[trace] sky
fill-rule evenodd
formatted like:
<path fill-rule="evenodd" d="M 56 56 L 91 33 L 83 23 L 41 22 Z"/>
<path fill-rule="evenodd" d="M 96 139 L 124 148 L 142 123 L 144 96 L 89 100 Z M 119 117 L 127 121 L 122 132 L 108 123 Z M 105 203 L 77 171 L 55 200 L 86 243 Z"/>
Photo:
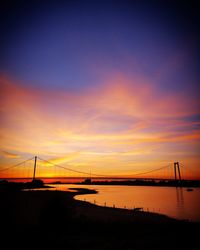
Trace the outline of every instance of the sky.
<path fill-rule="evenodd" d="M 119 176 L 129 176 L 160 167 L 179 161 L 187 170 L 187 178 L 200 179 L 200 104 L 199 95 L 200 91 L 199 80 L 199 41 L 197 1 L 180 2 L 176 1 L 120 1 L 109 0 L 105 1 L 61 1 L 6 1 L 1 3 L 0 85 L 0 169 L 11 166 L 36 155 L 60 165 L 80 171 Z M 54 176 L 47 165 L 44 174 L 48 176 Z M 15 175 L 19 174 L 16 168 Z"/>

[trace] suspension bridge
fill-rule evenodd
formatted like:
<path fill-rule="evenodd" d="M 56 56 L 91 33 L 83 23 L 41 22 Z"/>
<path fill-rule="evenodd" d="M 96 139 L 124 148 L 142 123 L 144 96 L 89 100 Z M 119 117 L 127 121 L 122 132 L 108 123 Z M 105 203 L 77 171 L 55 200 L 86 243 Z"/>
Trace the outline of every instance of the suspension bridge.
<path fill-rule="evenodd" d="M 180 162 L 174 162 L 164 166 L 148 169 L 141 171 L 137 170 L 133 170 L 133 174 L 129 176 L 117 175 L 110 175 L 102 173 L 101 174 L 89 171 L 89 172 L 84 171 L 72 168 L 70 165 L 66 164 L 62 165 L 56 164 L 52 161 L 46 160 L 37 156 L 35 156 L 19 163 L 5 168 L 0 169 L 0 179 L 30 179 L 35 180 L 36 178 L 45 179 L 61 179 L 68 178 L 68 179 L 72 178 L 89 179 L 93 178 L 98 179 L 146 179 L 151 180 L 149 179 L 156 180 L 174 180 L 178 182 L 185 180 L 189 177 L 188 169 Z"/>

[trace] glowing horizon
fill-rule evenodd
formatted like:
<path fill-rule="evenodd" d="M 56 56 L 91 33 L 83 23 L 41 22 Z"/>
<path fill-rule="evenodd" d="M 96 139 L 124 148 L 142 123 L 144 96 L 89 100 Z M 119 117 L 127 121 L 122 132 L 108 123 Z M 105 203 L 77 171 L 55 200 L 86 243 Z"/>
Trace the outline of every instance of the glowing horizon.
<path fill-rule="evenodd" d="M 39 90 L 21 85 L 8 80 L 4 76 L 1 80 L 2 94 L 2 106 L 3 122 L 0 129 L 2 148 L 1 167 L 6 166 L 12 162 L 38 154 L 56 164 L 69 164 L 75 170 L 86 172 L 90 171 L 99 174 L 130 176 L 143 170 L 159 167 L 178 160 L 190 166 L 199 177 L 198 166 L 199 162 L 198 147 L 198 142 L 200 138 L 200 132 L 196 127 L 199 123 L 187 119 L 198 114 L 194 101 L 189 99 L 185 102 L 185 97 L 179 95 L 159 98 L 159 90 L 155 90 L 150 83 L 146 84 L 142 80 L 133 83 L 120 75 L 120 80 L 111 80 L 97 91 L 95 90 L 82 93 L 63 91 Z M 138 95 L 135 98 L 135 91 Z"/>

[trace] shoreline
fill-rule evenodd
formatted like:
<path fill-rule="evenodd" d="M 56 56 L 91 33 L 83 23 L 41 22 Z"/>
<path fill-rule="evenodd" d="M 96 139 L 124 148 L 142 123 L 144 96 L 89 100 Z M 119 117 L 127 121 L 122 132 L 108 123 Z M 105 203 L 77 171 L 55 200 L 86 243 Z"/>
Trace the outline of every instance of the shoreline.
<path fill-rule="evenodd" d="M 139 208 L 131 209 L 117 208 L 101 206 L 97 204 L 93 204 L 86 201 L 76 200 L 74 196 L 81 195 L 90 194 L 94 194 L 98 193 L 95 189 L 79 188 L 69 188 L 73 191 L 43 190 L 47 187 L 45 185 L 44 187 L 30 189 L 10 191 L 0 191 L 2 196 L 2 192 L 8 195 L 7 199 L 15 197 L 15 204 L 12 204 L 13 207 L 19 207 L 17 211 L 25 211 L 24 207 L 23 200 L 29 200 L 28 204 L 32 204 L 32 209 L 28 212 L 34 213 L 33 209 L 36 205 L 37 209 L 34 210 L 38 215 L 33 217 L 38 217 L 40 213 L 44 209 L 51 209 L 52 204 L 50 202 L 56 200 L 54 206 L 60 206 L 60 203 L 62 203 L 62 209 L 71 207 L 71 213 L 76 215 L 77 218 L 83 216 L 88 220 L 97 221 L 123 222 L 152 223 L 160 224 L 158 223 L 175 223 L 186 222 L 193 223 L 185 220 L 179 220 L 160 213 L 151 212 L 140 210 Z M 14 216 L 18 217 L 28 217 L 28 214 L 23 214 L 23 216 L 20 213 Z"/>
<path fill-rule="evenodd" d="M 113 221 L 120 221 L 125 220 L 134 222 L 149 223 L 162 223 L 181 222 L 188 222 L 190 221 L 176 219 L 160 213 L 144 211 L 141 209 L 136 207 L 135 209 L 131 209 L 114 207 L 108 207 L 96 204 L 86 201 L 77 200 L 76 201 L 75 196 L 79 195 L 92 194 L 98 193 L 97 191 L 93 189 L 93 190 L 82 188 L 70 188 L 70 190 L 75 190 L 79 191 L 74 193 L 73 198 L 80 206 L 83 213 L 85 207 L 87 209 L 91 209 L 91 211 L 90 216 L 92 219 L 96 219 L 107 220 L 108 218 L 112 220 Z"/>
<path fill-rule="evenodd" d="M 75 200 L 76 195 L 96 193 L 98 191 L 81 188 L 77 188 L 72 192 L 68 191 L 46 190 L 30 190 L 25 191 L 19 190 L 4 190 L 0 189 L 0 199 L 1 203 L 0 210 L 1 227 L 2 231 L 2 245 L 5 243 L 8 248 L 20 247 L 21 250 L 23 245 L 26 250 L 31 241 L 31 246 L 35 248 L 39 246 L 45 249 L 48 247 L 57 249 L 67 247 L 67 249 L 78 250 L 82 249 L 93 250 L 104 250 L 157 249 L 170 249 L 170 247 L 176 245 L 176 249 L 180 249 L 180 244 L 184 250 L 185 245 L 191 248 L 191 244 L 195 247 L 197 242 L 200 223 L 196 223 L 174 219 L 164 215 L 160 214 L 142 211 L 136 211 L 119 208 L 103 207 L 84 201 Z M 177 238 L 181 238 L 181 242 L 177 242 Z M 170 235 L 170 240 L 165 240 L 169 238 L 165 235 Z M 164 241 L 166 248 L 163 248 Z"/>
<path fill-rule="evenodd" d="M 78 206 L 82 207 L 86 207 L 84 204 L 88 203 L 87 208 L 91 210 L 90 214 L 94 214 L 96 213 L 96 217 L 99 217 L 99 212 L 95 212 L 97 211 L 96 207 L 101 207 L 103 213 L 109 209 L 121 211 L 121 215 L 118 215 L 122 217 L 122 213 L 127 213 L 127 211 L 129 211 L 133 214 L 138 217 L 137 220 L 139 219 L 139 215 L 142 219 L 143 222 L 144 220 L 141 215 L 146 215 L 146 220 L 151 221 L 155 220 L 156 215 L 159 216 L 164 216 L 166 221 L 166 217 L 172 220 L 188 222 L 200 223 L 197 221 L 192 221 L 188 219 L 183 219 L 172 217 L 163 213 L 152 211 L 147 210 L 143 210 L 143 207 L 125 208 L 115 207 L 115 205 L 111 206 L 108 206 L 101 204 L 90 202 L 83 200 L 75 199 L 75 196 L 80 195 L 92 194 L 96 194 L 99 192 L 94 189 L 96 185 L 87 185 L 87 187 L 82 187 L 81 188 L 82 184 L 78 187 L 72 188 L 68 188 L 68 192 L 67 190 L 61 190 L 59 191 L 64 193 L 69 197 L 71 197 L 76 204 L 76 210 L 82 210 L 77 208 Z M 0 183 L 0 191 L 10 192 L 11 191 L 25 191 L 29 193 L 29 195 L 31 191 L 45 191 L 58 192 L 58 190 L 53 190 L 54 186 L 48 185 L 37 179 L 33 182 L 21 183 L 10 182 L 4 181 Z M 159 220 L 163 221 L 163 217 L 162 219 L 161 217 L 156 219 L 158 222 Z M 82 209 L 84 213 L 87 213 L 86 208 Z M 35 202 L 40 203 L 40 199 Z M 154 219 L 149 218 L 153 216 Z M 109 215 L 110 218 L 113 215 Z M 57 183 L 58 185 L 61 183 Z M 131 220 L 133 220 L 132 217 Z"/>
<path fill-rule="evenodd" d="M 131 209 L 117 208 L 101 206 L 85 201 L 76 200 L 74 196 L 81 195 L 90 194 L 94 194 L 98 193 L 95 189 L 77 188 L 69 188 L 73 191 L 42 190 L 46 188 L 45 185 L 42 189 L 42 187 L 29 190 L 30 189 L 20 190 L 0 190 L 0 197 L 2 202 L 5 206 L 6 211 L 7 210 L 10 202 L 11 207 L 16 209 L 18 213 L 14 215 L 16 217 L 14 221 L 21 221 L 20 225 L 21 224 L 29 222 L 31 224 L 40 224 L 38 216 L 46 209 L 51 209 L 52 203 L 54 207 L 62 205 L 62 209 L 71 207 L 71 213 L 77 218 L 83 216 L 88 220 L 97 221 L 113 221 L 117 222 L 122 221 L 127 222 L 150 223 L 165 223 L 184 222 L 181 220 L 175 219 L 163 214 L 152 212 L 143 211 L 138 208 L 134 209 L 136 210 Z M 31 221 L 27 212 L 34 214 L 35 222 Z M 25 207 L 27 202 L 29 206 L 29 212 Z M 23 210 L 24 214 L 20 214 Z"/>
<path fill-rule="evenodd" d="M 150 211 L 144 211 L 142 207 L 136 207 L 132 209 L 116 207 L 106 206 L 101 205 L 93 203 L 76 199 L 74 197 L 78 195 L 95 194 L 99 193 L 95 189 L 90 189 L 81 187 L 79 188 L 67 188 L 73 191 L 53 190 L 47 190 L 55 188 L 50 185 L 42 184 L 44 185 L 36 185 L 32 183 L 11 183 L 7 182 L 5 186 L 3 185 L 0 186 L 0 191 L 6 192 L 10 194 L 12 193 L 12 191 L 22 192 L 26 191 L 31 197 L 32 192 L 47 192 L 42 194 L 44 199 L 47 194 L 50 198 L 53 197 L 53 193 L 57 193 L 60 192 L 64 194 L 68 197 L 68 203 L 76 203 L 76 210 L 84 214 L 90 214 L 90 218 L 94 219 L 99 217 L 103 220 L 105 219 L 99 215 L 101 211 L 104 215 L 109 212 L 109 219 L 113 217 L 117 222 L 116 210 L 118 215 L 118 219 L 122 220 L 123 219 L 127 219 L 126 216 L 132 216 L 131 221 L 140 221 L 144 222 L 145 220 L 150 223 L 155 221 L 157 222 L 162 221 L 160 222 L 167 221 L 178 221 L 194 223 L 200 223 L 184 219 L 180 219 L 174 218 L 164 214 Z M 35 202 L 41 203 L 40 198 Z M 110 211 L 111 211 L 116 215 L 112 215 Z M 47 193 L 51 191 L 52 195 Z M 91 210 L 88 213 L 87 210 Z M 92 188 L 92 183 L 90 186 Z"/>

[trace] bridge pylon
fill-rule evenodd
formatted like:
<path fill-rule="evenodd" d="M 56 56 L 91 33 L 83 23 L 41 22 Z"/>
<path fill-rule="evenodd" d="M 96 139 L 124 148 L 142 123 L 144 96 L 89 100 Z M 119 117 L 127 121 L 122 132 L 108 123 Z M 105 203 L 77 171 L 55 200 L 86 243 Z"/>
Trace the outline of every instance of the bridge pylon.
<path fill-rule="evenodd" d="M 33 177 L 32 181 L 33 180 L 34 182 L 36 173 L 37 159 L 37 156 L 35 156 L 34 165 Z"/>
<path fill-rule="evenodd" d="M 174 162 L 174 174 L 175 180 L 177 183 L 177 180 L 179 184 L 181 181 L 181 174 L 180 169 L 179 162 Z"/>

